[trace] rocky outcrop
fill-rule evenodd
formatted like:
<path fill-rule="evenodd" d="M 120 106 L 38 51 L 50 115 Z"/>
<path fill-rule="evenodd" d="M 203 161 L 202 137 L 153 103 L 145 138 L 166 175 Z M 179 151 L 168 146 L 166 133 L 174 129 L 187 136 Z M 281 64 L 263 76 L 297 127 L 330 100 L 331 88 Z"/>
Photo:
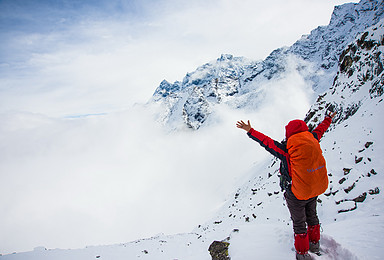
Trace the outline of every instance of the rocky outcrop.
<path fill-rule="evenodd" d="M 228 253 L 228 249 L 230 244 L 228 242 L 218 241 L 214 241 L 210 246 L 208 250 L 209 251 L 212 258 L 212 260 L 230 260 L 230 257 Z"/>
<path fill-rule="evenodd" d="M 337 115 L 333 122 L 340 124 L 355 114 L 365 102 L 370 102 L 376 100 L 380 103 L 382 99 L 384 80 L 383 66 L 384 60 L 383 46 L 384 40 L 384 19 L 379 23 L 358 35 L 357 39 L 345 48 L 339 58 L 339 69 L 334 80 L 333 86 L 326 92 L 318 97 L 317 101 L 311 108 L 307 114 L 305 120 L 309 124 L 310 128 L 317 124 L 322 118 L 325 110 L 329 109 L 337 111 Z"/>

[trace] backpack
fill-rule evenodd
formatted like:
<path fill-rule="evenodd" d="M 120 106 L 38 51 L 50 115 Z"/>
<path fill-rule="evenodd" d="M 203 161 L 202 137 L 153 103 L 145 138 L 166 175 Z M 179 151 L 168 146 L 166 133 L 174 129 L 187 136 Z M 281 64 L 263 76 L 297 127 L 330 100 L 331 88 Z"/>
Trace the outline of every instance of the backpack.
<path fill-rule="evenodd" d="M 328 178 L 326 166 L 326 162 L 322 154 L 322 150 L 318 141 L 309 131 L 305 131 L 294 134 L 288 138 L 287 144 L 287 148 L 289 156 L 290 169 L 292 181 L 291 189 L 294 195 L 300 200 L 306 200 L 317 196 L 325 192 L 328 187 Z"/>

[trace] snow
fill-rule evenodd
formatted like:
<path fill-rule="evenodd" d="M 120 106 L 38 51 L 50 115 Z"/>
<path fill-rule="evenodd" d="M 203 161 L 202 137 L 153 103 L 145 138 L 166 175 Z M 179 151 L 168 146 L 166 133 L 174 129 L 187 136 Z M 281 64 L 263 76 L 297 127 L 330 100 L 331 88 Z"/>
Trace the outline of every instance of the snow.
<path fill-rule="evenodd" d="M 250 259 L 251 256 L 255 259 L 286 259 L 288 254 L 292 260 L 295 256 L 295 253 L 292 249 L 293 241 L 293 237 L 290 226 L 285 225 L 267 224 L 260 224 L 242 228 L 240 226 L 240 232 L 234 234 L 231 238 L 231 244 L 229 253 L 233 259 Z"/>
<path fill-rule="evenodd" d="M 311 107 L 308 113 L 309 124 L 315 125 L 320 122 L 330 104 L 334 105 L 338 114 L 329 130 L 320 143 L 326 160 L 330 183 L 326 192 L 318 199 L 318 213 L 322 227 L 321 240 L 321 256 L 312 255 L 313 259 L 327 260 L 346 259 L 382 259 L 384 252 L 382 241 L 384 229 L 384 211 L 382 206 L 384 202 L 384 161 L 381 156 L 384 152 L 383 123 L 384 105 L 381 91 L 373 95 L 373 87 L 382 85 L 384 73 L 371 73 L 383 58 L 383 48 L 380 44 L 370 49 L 359 46 L 358 41 L 362 37 L 363 31 L 350 46 L 358 46 L 354 54 L 366 57 L 363 63 L 356 59 L 350 66 L 351 72 L 338 70 L 337 77 L 332 87 L 321 94 Z M 248 156 L 254 156 L 255 163 L 250 166 L 236 166 L 248 160 L 231 162 L 234 166 L 226 171 L 232 172 L 240 171 L 239 178 L 231 186 L 232 191 L 224 202 L 211 214 L 211 218 L 188 233 L 169 235 L 162 234 L 125 243 L 87 247 L 79 249 L 55 249 L 38 246 L 31 252 L 17 253 L 0 256 L 0 260 L 70 260 L 111 259 L 116 260 L 137 259 L 176 260 L 211 260 L 208 250 L 210 244 L 216 240 L 224 240 L 230 243 L 229 254 L 232 260 L 263 259 L 294 259 L 293 232 L 290 218 L 279 183 L 278 173 L 279 161 L 265 154 L 258 156 L 262 149 L 239 130 L 222 133 L 220 127 L 229 127 L 226 122 L 212 120 L 209 125 L 196 132 L 186 132 L 190 142 L 198 145 L 188 147 L 192 150 L 181 163 L 189 162 L 185 166 L 192 169 L 189 192 L 200 185 L 205 185 L 204 178 L 220 178 L 219 174 L 212 175 L 208 173 L 225 171 L 224 164 L 216 168 L 209 168 L 202 172 L 195 161 L 201 161 L 206 155 L 200 151 L 205 148 L 203 140 L 198 140 L 209 132 L 214 133 L 217 140 L 225 140 L 219 146 L 213 139 L 208 143 L 217 150 L 226 146 L 235 147 L 232 141 L 227 141 L 225 134 L 230 133 L 233 138 L 245 149 L 249 149 Z M 33 125 L 40 124 L 54 124 L 51 120 L 39 117 L 26 117 L 19 115 L 19 120 L 24 121 L 26 129 L 39 132 Z M 367 38 L 377 43 L 382 41 L 384 33 L 384 20 L 369 29 Z M 241 110 L 235 111 L 228 107 L 215 107 L 215 116 L 226 114 L 227 118 L 250 114 Z M 173 196 L 175 200 L 180 199 L 178 210 L 193 211 L 193 204 L 183 205 L 180 191 Z M 170 159 L 167 152 L 176 150 L 176 145 L 154 160 L 161 166 L 161 160 Z M 213 159 L 220 161 L 232 159 L 231 154 L 236 153 L 237 149 L 222 153 L 223 157 Z M 198 71 L 190 76 L 187 80 L 198 80 L 206 72 Z M 175 132 L 171 137 L 183 142 L 185 135 Z M 221 194 L 229 188 L 214 186 L 212 194 L 221 188 Z M 336 22 L 336 16 L 344 14 L 338 8 L 331 22 Z M 161 200 L 160 193 L 154 194 L 154 203 L 150 205 L 155 207 L 156 199 Z M 164 142 L 157 140 L 154 145 L 160 147 L 165 146 Z M 170 176 L 160 176 L 164 182 L 171 181 Z M 223 56 L 221 60 L 231 60 L 233 56 Z M 6 128 L 18 131 L 11 123 Z M 348 9 L 354 10 L 355 5 L 349 4 Z M 272 88 L 271 82 L 280 82 L 271 80 L 266 86 Z M 155 211 L 161 213 L 161 207 L 157 207 Z M 200 200 L 208 199 L 198 194 Z M 300 87 L 305 88 L 305 83 L 299 83 Z M 369 71 L 373 77 L 365 77 Z M 302 78 L 292 75 L 298 81 Z M 353 107 L 353 114 L 347 109 Z M 277 92 L 287 93 L 278 88 Z M 150 129 L 143 134 L 151 134 Z M 280 83 L 288 79 L 281 78 Z M 210 69 L 213 64 L 206 64 Z M 123 134 L 116 131 L 117 136 Z M 38 145 L 36 140 L 30 141 Z M 179 164 L 176 168 L 183 169 Z M 208 77 L 208 83 L 213 79 Z M 128 144 L 131 140 L 124 140 Z M 155 191 L 162 190 L 157 187 Z M 92 137 L 97 139 L 99 135 Z"/>

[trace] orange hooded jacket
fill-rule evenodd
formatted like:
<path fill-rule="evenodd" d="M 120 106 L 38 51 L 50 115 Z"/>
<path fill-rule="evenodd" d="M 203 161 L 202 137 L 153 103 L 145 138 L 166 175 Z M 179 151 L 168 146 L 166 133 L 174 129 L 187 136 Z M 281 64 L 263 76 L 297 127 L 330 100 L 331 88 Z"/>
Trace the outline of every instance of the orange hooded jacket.
<path fill-rule="evenodd" d="M 301 120 L 293 120 L 286 126 L 287 148 L 289 156 L 290 169 L 290 173 L 292 180 L 291 190 L 298 199 L 305 200 L 315 197 L 325 192 L 328 186 L 328 178 L 326 166 L 326 162 L 323 156 L 319 141 L 315 138 L 313 134 L 308 131 L 308 128 L 305 122 Z"/>
<path fill-rule="evenodd" d="M 294 195 L 301 200 L 305 200 L 322 194 L 328 188 L 328 179 L 325 160 L 322 155 L 319 141 L 330 125 L 332 120 L 328 115 L 323 122 L 318 125 L 311 133 L 303 120 L 292 120 L 286 127 L 286 140 L 288 140 L 286 144 L 276 141 L 252 128 L 248 133 L 249 137 L 256 141 L 269 152 L 281 160 L 280 170 L 282 175 L 287 174 L 291 179 L 290 187 Z"/>

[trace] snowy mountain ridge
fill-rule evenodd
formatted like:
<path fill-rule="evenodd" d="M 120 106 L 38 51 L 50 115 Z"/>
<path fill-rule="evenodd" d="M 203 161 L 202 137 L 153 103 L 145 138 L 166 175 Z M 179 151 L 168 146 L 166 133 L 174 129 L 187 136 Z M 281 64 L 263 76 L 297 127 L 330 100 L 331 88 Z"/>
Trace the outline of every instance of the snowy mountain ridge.
<path fill-rule="evenodd" d="M 384 20 L 361 32 L 340 51 L 337 70 L 329 85 L 333 85 L 325 92 L 320 94 L 308 112 L 305 119 L 311 128 L 322 120 L 327 109 L 334 109 L 338 113 L 328 132 L 324 135 L 321 144 L 327 162 L 330 184 L 325 194 L 319 197 L 318 210 L 323 229 L 321 242 L 324 252 L 323 256 L 312 256 L 316 259 L 382 259 L 384 251 L 381 245 L 384 217 L 382 192 L 384 188 L 384 162 L 381 157 L 384 152 L 382 115 L 384 111 L 383 103 L 384 69 Z M 105 246 L 91 246 L 84 249 L 71 250 L 38 248 L 31 252 L 0 256 L 0 260 L 69 260 L 107 259 L 120 260 L 133 259 L 210 260 L 208 247 L 215 239 L 230 242 L 229 253 L 232 259 L 294 259 L 292 227 L 288 211 L 279 186 L 278 170 L 279 164 L 276 159 L 268 159 L 254 164 L 247 174 L 248 178 L 243 184 L 236 187 L 230 198 L 225 202 L 212 219 L 194 229 L 191 233 L 172 235 L 160 235 L 127 243 Z M 245 83 L 247 77 L 255 74 L 249 73 L 248 69 L 257 63 L 240 58 L 235 58 L 230 55 L 223 55 L 218 61 L 202 66 L 200 71 L 192 73 L 182 82 L 170 83 L 163 81 L 154 96 L 157 102 L 166 100 L 169 109 L 164 116 L 172 123 L 179 122 L 175 113 L 197 109 L 201 116 L 196 118 L 185 112 L 191 128 L 198 127 L 198 119 L 208 119 L 203 117 L 212 104 L 224 103 L 239 107 L 243 102 L 236 103 L 235 99 L 251 95 L 263 97 L 261 93 L 253 92 L 252 84 Z M 268 73 L 264 71 L 260 74 L 246 81 L 257 82 L 268 80 Z M 378 1 L 362 1 L 359 5 L 368 7 Z M 214 88 L 224 81 L 225 88 Z M 222 71 L 217 71 L 217 64 L 221 64 Z M 216 82 L 216 75 L 221 75 L 221 79 Z M 239 138 L 248 138 L 243 132 Z M 183 105 L 189 100 L 191 107 Z M 211 74 L 206 71 L 216 71 L 218 74 Z M 256 149 L 261 149 L 255 142 Z M 191 105 L 198 103 L 197 108 Z"/>
<path fill-rule="evenodd" d="M 335 7 L 330 23 L 326 26 L 321 26 L 315 29 L 308 35 L 304 36 L 290 47 L 286 47 L 275 50 L 264 61 L 254 61 L 230 55 L 223 55 L 218 59 L 200 67 L 195 71 L 187 74 L 183 80 L 172 84 L 164 80 L 156 90 L 151 101 L 162 105 L 159 120 L 171 128 L 176 129 L 185 125 L 190 128 L 197 129 L 206 121 L 218 105 L 226 105 L 232 108 L 245 108 L 254 109 L 262 103 L 266 91 L 261 87 L 273 79 L 283 78 L 294 70 L 298 72 L 317 94 L 321 93 L 328 89 L 336 74 L 341 53 L 348 44 L 353 41 L 356 35 L 379 21 L 384 15 L 384 2 L 377 0 L 370 1 L 364 0 L 357 4 L 351 3 Z M 292 68 L 291 59 L 295 60 Z"/>
<path fill-rule="evenodd" d="M 156 90 L 151 101 L 163 104 L 163 111 L 159 116 L 159 120 L 177 127 L 181 119 L 191 128 L 198 129 L 212 111 L 214 104 L 225 102 L 231 97 L 239 92 L 239 79 L 251 62 L 241 57 L 236 57 L 228 54 L 223 55 L 214 62 L 211 62 L 199 67 L 196 71 L 187 74 L 184 78 L 182 82 L 177 81 L 172 84 L 164 80 Z"/>

